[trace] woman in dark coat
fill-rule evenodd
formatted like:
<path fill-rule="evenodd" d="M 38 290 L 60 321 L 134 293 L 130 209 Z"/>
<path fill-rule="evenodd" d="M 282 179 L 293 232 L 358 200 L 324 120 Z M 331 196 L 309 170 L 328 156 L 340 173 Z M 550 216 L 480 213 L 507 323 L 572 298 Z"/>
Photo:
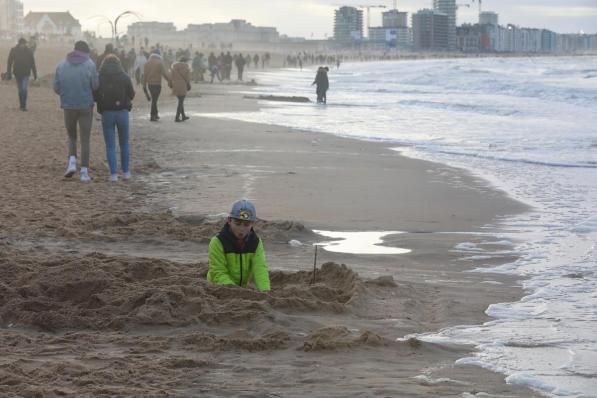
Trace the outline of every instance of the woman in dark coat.
<path fill-rule="evenodd" d="M 327 91 L 329 88 L 329 82 L 327 74 L 329 68 L 325 67 L 319 67 L 314 81 L 311 85 L 316 85 L 317 103 L 327 103 Z"/>
<path fill-rule="evenodd" d="M 132 103 L 135 93 L 131 79 L 125 72 L 118 57 L 113 54 L 108 54 L 104 59 L 100 68 L 99 77 L 99 87 L 94 94 L 98 111 L 102 116 L 102 126 L 106 149 L 107 158 L 111 174 L 110 179 L 113 183 L 118 181 L 118 169 L 116 153 L 116 130 L 118 130 L 118 139 L 120 148 L 122 177 L 126 180 L 131 178 L 129 163 L 130 152 L 129 145 L 129 113 L 132 107 Z"/>

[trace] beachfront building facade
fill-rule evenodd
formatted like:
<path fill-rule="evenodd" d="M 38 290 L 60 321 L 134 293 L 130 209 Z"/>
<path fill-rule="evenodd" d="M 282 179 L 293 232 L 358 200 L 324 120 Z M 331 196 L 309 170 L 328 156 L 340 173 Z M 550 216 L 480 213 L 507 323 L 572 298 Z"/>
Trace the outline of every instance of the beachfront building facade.
<path fill-rule="evenodd" d="M 13 38 L 22 33 L 24 29 L 23 22 L 23 2 L 16 0 L 0 0 L 0 38 Z"/>
<path fill-rule="evenodd" d="M 170 22 L 147 21 L 141 22 L 141 21 L 130 24 L 127 28 L 127 36 L 132 39 L 134 38 L 135 42 L 141 43 L 150 41 L 153 43 L 166 43 L 177 42 L 181 39 L 174 23 Z"/>
<path fill-rule="evenodd" d="M 590 53 L 594 54 L 597 53 L 597 34 L 590 35 L 582 34 L 560 34 L 557 38 L 557 42 L 556 47 L 558 52 L 565 53 Z"/>
<path fill-rule="evenodd" d="M 275 27 L 259 27 L 240 19 L 235 19 L 225 23 L 189 24 L 185 30 L 177 30 L 174 24 L 170 22 L 137 22 L 128 26 L 127 35 L 135 38 L 136 42 L 143 43 L 147 37 L 147 42 L 183 46 L 192 45 L 198 49 L 202 48 L 215 50 L 220 49 L 255 47 L 280 42 L 280 35 Z"/>
<path fill-rule="evenodd" d="M 37 35 L 43 38 L 54 39 L 77 39 L 82 36 L 81 23 L 68 12 L 29 12 L 24 19 L 24 32 L 33 35 Z"/>
<path fill-rule="evenodd" d="M 381 47 L 403 49 L 408 49 L 412 47 L 412 37 L 411 30 L 407 27 L 394 28 L 376 27 L 371 27 L 369 30 L 369 35 L 368 39 L 370 43 L 379 45 Z"/>
<path fill-rule="evenodd" d="M 447 15 L 447 31 L 448 49 L 452 51 L 456 49 L 456 27 L 457 7 L 456 0 L 433 0 L 433 9 L 438 12 Z"/>
<path fill-rule="evenodd" d="M 189 24 L 185 32 L 186 37 L 190 42 L 201 43 L 274 43 L 280 42 L 280 37 L 279 33 L 275 27 L 260 27 L 254 26 L 245 20 L 239 19 L 234 19 L 227 23 Z"/>
<path fill-rule="evenodd" d="M 448 38 L 448 16 L 435 10 L 423 9 L 412 15 L 413 49 L 421 51 L 445 51 L 449 49 Z"/>
<path fill-rule="evenodd" d="M 525 28 L 510 24 L 506 26 L 490 23 L 484 24 L 465 24 L 457 28 L 457 49 L 464 52 L 526 53 L 531 54 L 559 54 L 592 53 L 597 52 L 597 35 L 567 34 L 558 34 L 547 29 Z"/>
<path fill-rule="evenodd" d="M 483 35 L 483 30 L 482 25 L 478 24 L 463 24 L 457 28 L 457 49 L 463 52 L 468 53 L 475 53 L 479 52 L 484 51 L 483 42 L 483 37 L 487 38 L 489 36 Z"/>
<path fill-rule="evenodd" d="M 334 30 L 334 40 L 345 43 L 348 42 L 361 41 L 363 38 L 363 11 L 354 7 L 344 6 L 336 10 L 335 9 Z"/>
<path fill-rule="evenodd" d="M 392 10 L 382 13 L 382 27 L 370 27 L 368 33 L 368 39 L 371 44 L 376 44 L 380 47 L 403 49 L 410 49 L 412 46 L 412 34 L 411 30 L 408 26 L 408 13 L 395 10 Z"/>

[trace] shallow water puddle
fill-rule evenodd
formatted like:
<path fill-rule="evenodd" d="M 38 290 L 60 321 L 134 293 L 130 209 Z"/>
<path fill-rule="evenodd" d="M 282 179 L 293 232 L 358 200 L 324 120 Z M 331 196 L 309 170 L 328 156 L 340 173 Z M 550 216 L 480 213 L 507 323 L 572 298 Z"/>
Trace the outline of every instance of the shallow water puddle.
<path fill-rule="evenodd" d="M 411 249 L 398 248 L 396 247 L 382 246 L 383 241 L 382 237 L 405 233 L 398 231 L 381 231 L 359 232 L 351 232 L 329 231 L 314 230 L 315 233 L 327 237 L 337 239 L 332 241 L 320 242 L 318 245 L 331 252 L 357 254 L 403 254 L 410 253 Z"/>

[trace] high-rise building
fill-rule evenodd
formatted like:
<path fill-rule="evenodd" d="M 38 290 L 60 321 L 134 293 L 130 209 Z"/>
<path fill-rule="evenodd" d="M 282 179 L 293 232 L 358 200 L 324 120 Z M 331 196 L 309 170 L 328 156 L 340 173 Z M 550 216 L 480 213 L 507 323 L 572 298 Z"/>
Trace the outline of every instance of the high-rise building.
<path fill-rule="evenodd" d="M 370 27 L 368 33 L 368 40 L 379 47 L 383 45 L 385 48 L 397 48 L 404 49 L 412 47 L 411 33 L 407 21 L 408 13 L 394 9 L 383 13 L 382 14 L 382 27 Z"/>
<path fill-rule="evenodd" d="M 407 12 L 400 12 L 396 9 L 385 12 L 382 13 L 382 27 L 387 28 L 398 28 L 407 27 Z"/>
<path fill-rule="evenodd" d="M 382 45 L 385 47 L 403 49 L 407 49 L 412 47 L 412 41 L 410 29 L 406 27 L 389 28 L 385 27 L 371 27 L 369 30 L 369 35 L 368 39 L 370 43 L 376 44 L 380 46 Z"/>
<path fill-rule="evenodd" d="M 443 13 L 438 12 L 434 10 L 425 9 L 419 11 L 412 16 L 413 46 L 415 50 L 438 50 L 443 51 L 448 50 L 448 16 Z"/>
<path fill-rule="evenodd" d="M 456 50 L 456 19 L 457 9 L 456 0 L 433 0 L 433 9 L 446 15 L 448 19 L 448 50 Z"/>
<path fill-rule="evenodd" d="M 16 0 L 0 0 L 0 36 L 7 33 L 18 34 L 23 32 L 23 2 Z"/>
<path fill-rule="evenodd" d="M 354 7 L 344 6 L 335 11 L 334 36 L 334 40 L 347 42 L 345 41 L 361 40 L 363 36 L 363 11 Z"/>
<path fill-rule="evenodd" d="M 498 14 L 494 12 L 492 12 L 487 11 L 479 14 L 479 24 L 483 25 L 484 24 L 498 25 Z"/>

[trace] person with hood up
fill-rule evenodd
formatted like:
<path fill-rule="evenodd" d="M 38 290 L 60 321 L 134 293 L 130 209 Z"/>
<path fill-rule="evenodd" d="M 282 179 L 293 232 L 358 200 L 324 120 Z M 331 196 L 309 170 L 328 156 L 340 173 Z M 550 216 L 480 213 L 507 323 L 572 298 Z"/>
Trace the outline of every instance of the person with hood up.
<path fill-rule="evenodd" d="M 328 67 L 319 67 L 314 81 L 311 85 L 316 85 L 317 103 L 327 103 L 327 91 L 329 88 L 329 82 L 327 73 L 329 69 Z"/>
<path fill-rule="evenodd" d="M 248 199 L 241 199 L 233 204 L 226 223 L 218 235 L 211 239 L 208 251 L 208 269 L 207 278 L 208 282 L 218 285 L 235 285 L 246 288 L 252 280 L 257 290 L 264 292 L 270 290 L 270 283 L 269 272 L 262 240 L 258 237 L 253 228 L 256 218 L 255 206 Z"/>
<path fill-rule="evenodd" d="M 171 72 L 172 91 L 178 100 L 178 104 L 175 118 L 175 122 L 182 122 L 190 119 L 185 115 L 184 105 L 184 101 L 187 94 L 190 89 L 190 82 L 191 74 L 188 62 L 189 60 L 184 54 L 180 59 L 180 60 L 172 65 Z"/>
<path fill-rule="evenodd" d="M 120 150 L 122 175 L 123 179 L 127 180 L 131 178 L 129 167 L 130 150 L 129 145 L 129 113 L 132 107 L 132 100 L 135 94 L 131 78 L 125 72 L 118 57 L 113 54 L 109 54 L 104 59 L 99 72 L 99 88 L 93 93 L 97 103 L 97 108 L 102 117 L 102 126 L 106 150 L 107 159 L 111 174 L 110 181 L 118 182 L 118 167 L 116 153 L 116 128 L 118 131 L 118 138 Z"/>
<path fill-rule="evenodd" d="M 17 45 L 10 50 L 7 66 L 7 80 L 10 80 L 11 74 L 14 75 L 18 91 L 20 110 L 25 112 L 27 109 L 28 85 L 31 73 L 33 73 L 34 80 L 37 80 L 37 72 L 33 52 L 27 45 L 26 39 L 20 38 Z"/>
<path fill-rule="evenodd" d="M 159 120 L 159 117 L 157 103 L 161 92 L 162 76 L 171 85 L 171 81 L 163 62 L 162 58 L 160 54 L 160 50 L 156 48 L 152 52 L 148 60 L 144 65 L 143 80 L 144 91 L 145 91 L 151 101 L 150 121 L 155 122 Z M 147 92 L 148 89 L 149 95 Z"/>
<path fill-rule="evenodd" d="M 64 111 L 65 126 L 68 134 L 69 150 L 69 156 L 67 170 L 64 177 L 71 177 L 75 174 L 77 166 L 77 125 L 79 126 L 81 143 L 81 158 L 80 179 L 84 182 L 92 181 L 88 174 L 90 150 L 90 135 L 92 123 L 94 102 L 93 93 L 99 86 L 99 81 L 96 67 L 89 55 L 90 50 L 88 44 L 84 41 L 76 41 L 73 52 L 68 53 L 66 59 L 58 65 L 54 78 L 53 85 L 54 90 L 60 97 L 61 107 Z"/>

